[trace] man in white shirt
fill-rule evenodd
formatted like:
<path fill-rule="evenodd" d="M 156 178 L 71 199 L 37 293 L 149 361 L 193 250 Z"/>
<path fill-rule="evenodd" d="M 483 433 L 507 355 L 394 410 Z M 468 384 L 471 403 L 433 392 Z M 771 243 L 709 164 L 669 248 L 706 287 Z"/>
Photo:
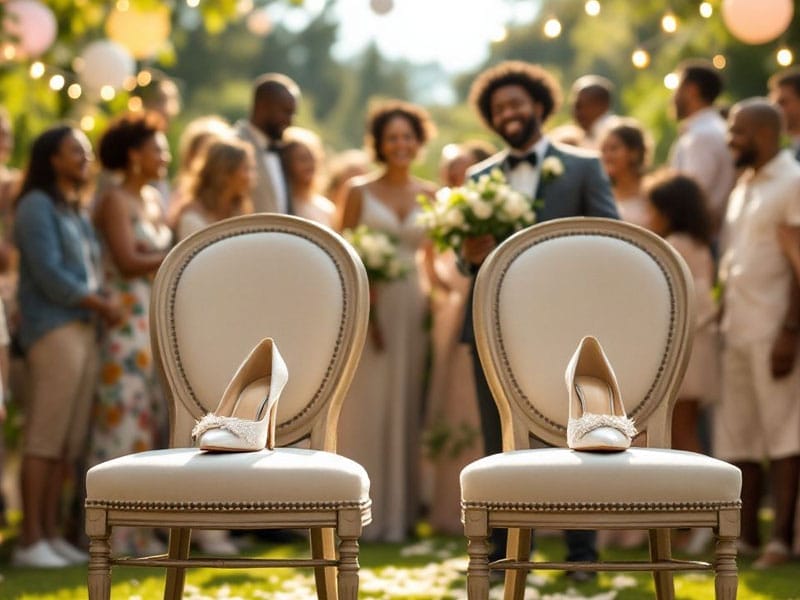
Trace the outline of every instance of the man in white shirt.
<path fill-rule="evenodd" d="M 258 78 L 254 84 L 252 108 L 249 120 L 239 120 L 235 126 L 238 137 L 252 146 L 256 160 L 256 181 L 252 194 L 252 200 L 255 212 L 274 212 L 286 214 L 292 214 L 291 198 L 281 163 L 282 136 L 285 129 L 291 125 L 300 97 L 300 90 L 296 83 L 286 76 L 278 73 L 269 73 Z"/>
<path fill-rule="evenodd" d="M 727 146 L 727 127 L 725 121 L 713 105 L 723 88 L 721 75 L 711 64 L 704 61 L 689 61 L 679 66 L 679 84 L 674 93 L 673 100 L 680 133 L 670 152 L 670 166 L 676 170 L 695 179 L 700 185 L 706 195 L 716 238 L 725 213 L 727 201 L 735 179 L 735 173 L 730 153 Z"/>
<path fill-rule="evenodd" d="M 778 73 L 769 79 L 770 98 L 780 109 L 783 114 L 792 151 L 796 160 L 800 161 L 800 68 L 793 68 Z"/>
<path fill-rule="evenodd" d="M 730 144 L 736 167 L 744 169 L 731 195 L 725 220 L 726 242 L 720 271 L 724 287 L 724 313 L 722 327 L 725 337 L 722 378 L 723 388 L 722 398 L 715 415 L 715 454 L 735 464 L 742 470 L 742 494 L 741 545 L 743 551 L 755 551 L 759 546 L 758 512 L 762 489 L 762 466 L 765 459 L 769 462 L 769 480 L 775 511 L 772 536 L 753 568 L 767 568 L 789 561 L 794 532 L 794 519 L 800 475 L 800 365 L 796 364 L 800 340 L 800 289 L 797 278 L 778 242 L 777 230 L 780 225 L 800 226 L 800 166 L 789 151 L 780 149 L 782 123 L 779 111 L 764 98 L 746 100 L 733 107 L 730 118 Z"/>

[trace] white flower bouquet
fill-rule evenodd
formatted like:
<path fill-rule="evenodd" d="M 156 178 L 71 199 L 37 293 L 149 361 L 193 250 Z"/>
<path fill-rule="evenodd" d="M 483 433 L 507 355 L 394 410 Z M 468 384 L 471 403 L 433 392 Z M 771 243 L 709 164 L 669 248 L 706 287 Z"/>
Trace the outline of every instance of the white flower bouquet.
<path fill-rule="evenodd" d="M 389 234 L 369 228 L 365 225 L 360 225 L 353 229 L 343 230 L 343 236 L 353 247 L 361 259 L 366 269 L 370 283 L 394 281 L 402 278 L 408 273 L 409 267 L 397 257 L 397 243 Z"/>
<path fill-rule="evenodd" d="M 470 180 L 463 187 L 439 189 L 434 199 L 421 195 L 417 198 L 423 209 L 417 220 L 424 227 L 438 249 L 442 251 L 451 248 L 458 253 L 465 238 L 491 234 L 496 240 L 501 241 L 517 231 L 534 223 L 536 218 L 532 199 L 510 188 L 501 169 L 494 169 L 488 174 L 481 175 L 477 180 Z"/>

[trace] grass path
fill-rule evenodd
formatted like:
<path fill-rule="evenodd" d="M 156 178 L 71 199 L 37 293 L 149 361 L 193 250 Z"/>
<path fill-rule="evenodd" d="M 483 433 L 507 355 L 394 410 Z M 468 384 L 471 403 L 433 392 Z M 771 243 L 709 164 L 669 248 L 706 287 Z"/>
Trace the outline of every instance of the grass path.
<path fill-rule="evenodd" d="M 367 599 L 460 600 L 466 598 L 465 583 L 466 554 L 462 538 L 433 537 L 405 545 L 362 544 L 360 597 Z M 239 600 L 260 599 L 283 600 L 307 600 L 315 596 L 312 572 L 305 570 L 225 570 L 197 569 L 189 572 L 185 600 Z M 640 574 L 601 574 L 597 581 L 589 584 L 576 585 L 555 572 L 536 572 L 529 576 L 525 600 L 643 600 L 655 597 L 649 576 Z M 8 563 L 11 539 L 7 539 L 0 548 L 0 598 L 19 600 L 82 600 L 86 599 L 85 568 L 78 567 L 54 571 L 11 568 Z M 749 559 L 740 562 L 739 600 L 800 600 L 800 563 L 796 562 L 765 572 L 751 571 Z M 147 600 L 161 598 L 164 573 L 158 569 L 118 568 L 114 570 L 112 599 Z M 676 598 L 680 600 L 699 600 L 713 598 L 713 578 L 705 573 L 676 577 Z M 307 552 L 304 543 L 279 545 L 255 545 L 247 554 L 252 556 L 275 557 L 300 556 Z M 559 559 L 564 551 L 560 537 L 542 537 L 537 553 L 539 558 Z M 641 558 L 646 550 L 605 553 L 607 558 Z M 501 598 L 500 587 L 492 588 L 492 598 Z"/>

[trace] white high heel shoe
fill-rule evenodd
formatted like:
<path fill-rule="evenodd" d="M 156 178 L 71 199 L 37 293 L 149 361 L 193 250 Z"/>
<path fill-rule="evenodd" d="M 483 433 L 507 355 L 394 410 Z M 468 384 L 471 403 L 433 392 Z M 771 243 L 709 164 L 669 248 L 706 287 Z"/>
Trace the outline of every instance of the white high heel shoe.
<path fill-rule="evenodd" d="M 278 400 L 288 378 L 287 368 L 272 338 L 264 338 L 251 352 L 241 365 L 227 387 L 215 412 L 206 415 L 193 427 L 192 436 L 201 450 L 237 452 L 274 448 Z"/>
<path fill-rule="evenodd" d="M 631 440 L 637 434 L 633 421 L 626 416 L 615 374 L 597 339 L 590 335 L 583 338 L 568 364 L 565 375 L 569 401 L 569 419 L 567 429 L 567 446 L 574 450 L 611 452 L 624 450 L 630 447 Z"/>

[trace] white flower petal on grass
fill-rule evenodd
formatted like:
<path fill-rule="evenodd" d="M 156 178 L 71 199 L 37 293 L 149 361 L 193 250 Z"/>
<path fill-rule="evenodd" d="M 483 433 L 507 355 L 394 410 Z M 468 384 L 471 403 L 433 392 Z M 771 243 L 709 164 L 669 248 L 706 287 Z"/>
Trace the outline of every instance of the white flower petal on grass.
<path fill-rule="evenodd" d="M 620 574 L 613 577 L 611 581 L 611 587 L 617 590 L 636 587 L 637 583 L 636 579 L 628 575 Z"/>

